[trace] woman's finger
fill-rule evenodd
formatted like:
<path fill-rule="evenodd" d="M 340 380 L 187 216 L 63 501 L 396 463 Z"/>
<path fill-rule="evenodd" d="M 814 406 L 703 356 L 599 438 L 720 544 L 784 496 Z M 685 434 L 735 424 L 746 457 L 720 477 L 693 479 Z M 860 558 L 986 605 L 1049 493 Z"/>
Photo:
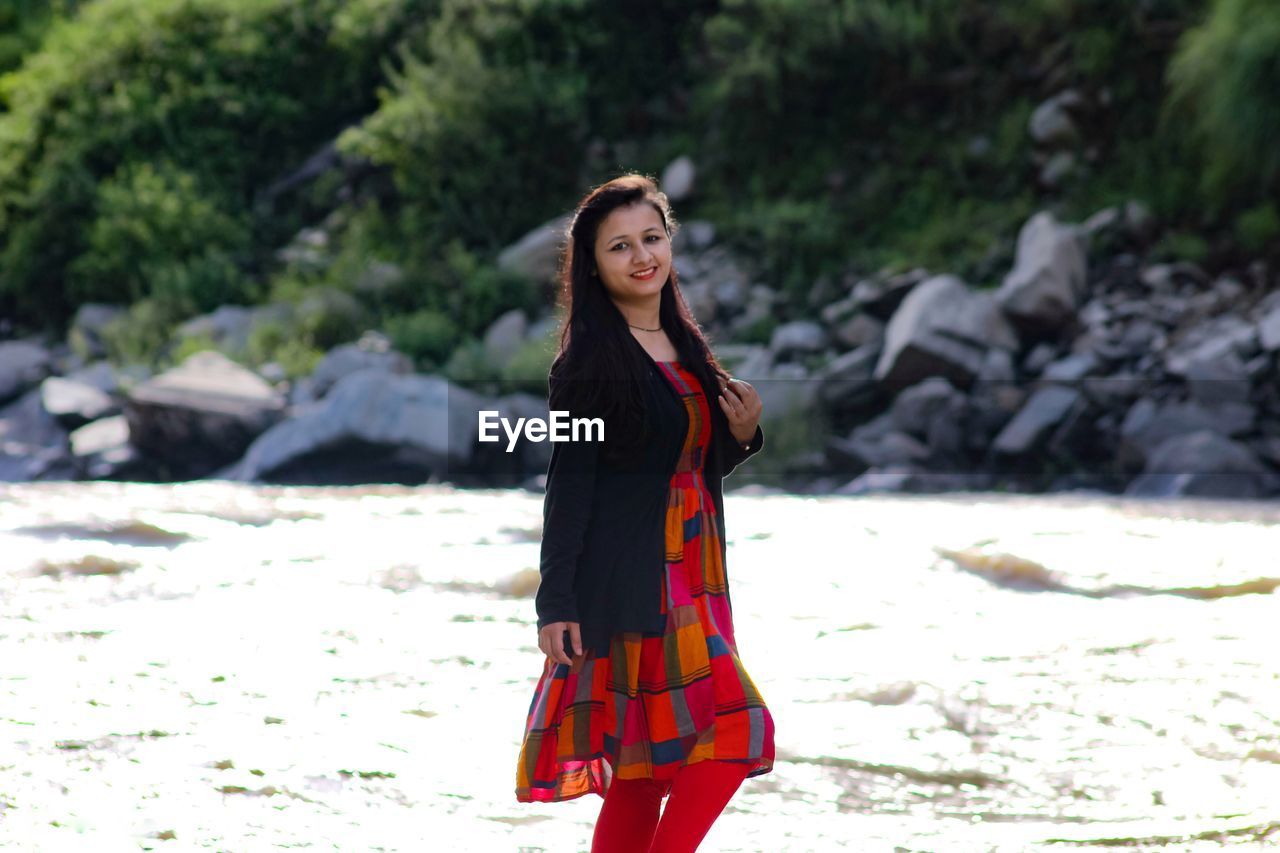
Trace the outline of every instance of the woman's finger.
<path fill-rule="evenodd" d="M 739 411 L 735 406 L 740 404 L 731 403 L 728 398 L 728 394 L 723 394 L 718 398 L 723 411 L 731 421 L 736 421 L 739 416 Z"/>

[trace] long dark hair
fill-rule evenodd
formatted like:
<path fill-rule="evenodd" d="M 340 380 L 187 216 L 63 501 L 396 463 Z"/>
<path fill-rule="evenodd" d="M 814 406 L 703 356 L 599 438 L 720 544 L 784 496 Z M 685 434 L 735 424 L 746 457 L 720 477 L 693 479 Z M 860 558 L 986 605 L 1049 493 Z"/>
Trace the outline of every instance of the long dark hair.
<path fill-rule="evenodd" d="M 565 409 L 573 416 L 600 416 L 606 423 L 604 453 L 611 458 L 623 457 L 642 445 L 652 433 L 641 394 L 645 372 L 651 369 L 644 351 L 631 334 L 624 315 L 611 300 L 601 280 L 590 273 L 594 265 L 594 246 L 600 224 L 615 208 L 648 202 L 658 211 L 669 240 L 679 228 L 667 198 L 651 177 L 630 172 L 591 189 L 580 201 L 567 228 L 559 275 L 559 300 L 563 313 L 558 350 L 550 369 L 551 409 Z M 681 364 L 698 378 L 712 407 L 720 388 L 717 379 L 728 379 L 682 296 L 674 259 L 660 295 L 659 322 L 678 351 Z"/>

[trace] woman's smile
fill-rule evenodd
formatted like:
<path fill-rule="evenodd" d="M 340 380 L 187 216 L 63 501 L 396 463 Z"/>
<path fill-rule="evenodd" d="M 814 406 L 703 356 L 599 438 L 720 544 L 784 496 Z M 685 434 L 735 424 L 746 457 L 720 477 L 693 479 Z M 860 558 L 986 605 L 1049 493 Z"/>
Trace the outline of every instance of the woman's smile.
<path fill-rule="evenodd" d="M 632 277 L 642 280 L 649 280 L 653 278 L 657 270 L 657 266 L 652 266 L 646 270 L 636 273 L 632 273 Z"/>

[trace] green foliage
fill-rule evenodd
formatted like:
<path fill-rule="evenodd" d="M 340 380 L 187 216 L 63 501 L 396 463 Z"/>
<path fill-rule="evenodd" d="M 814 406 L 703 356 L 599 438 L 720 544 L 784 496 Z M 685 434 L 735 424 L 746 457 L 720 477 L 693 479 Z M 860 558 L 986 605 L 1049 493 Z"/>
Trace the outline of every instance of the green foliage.
<path fill-rule="evenodd" d="M 229 302 L 240 302 L 246 295 L 243 275 L 233 258 L 249 245 L 249 230 L 242 220 L 217 208 L 197 187 L 195 176 L 167 164 L 129 163 L 96 187 L 95 214 L 87 229 L 87 250 L 66 267 L 69 292 L 74 301 L 134 301 L 149 295 L 174 306 L 177 314 L 192 314 L 210 310 Z"/>
<path fill-rule="evenodd" d="M 369 316 L 352 295 L 336 288 L 320 286 L 309 289 L 298 304 L 295 316 L 295 333 L 310 346 L 323 350 L 357 339 L 370 324 Z"/>
<path fill-rule="evenodd" d="M 816 276 L 842 259 L 842 246 L 845 238 L 823 199 L 775 199 L 762 199 L 752 205 L 729 209 L 722 227 L 723 235 L 729 240 L 740 243 L 754 242 L 760 258 L 765 261 L 764 273 L 775 286 L 792 295 L 803 294 Z"/>
<path fill-rule="evenodd" d="M 1280 189 L 1280 98 L 1280 6 L 1270 0 L 1214 0 L 1205 22 L 1185 33 L 1167 72 L 1172 92 L 1166 122 L 1189 120 L 1191 129 L 1202 145 L 1204 164 L 1202 187 L 1211 200 L 1217 202 L 1264 197 Z"/>
<path fill-rule="evenodd" d="M 523 392 L 545 397 L 547 376 L 555 351 L 554 342 L 550 337 L 546 339 L 524 342 L 505 365 L 496 364 L 487 357 L 483 340 L 472 338 L 457 346 L 440 372 L 451 381 L 474 388 L 482 393 L 498 395 L 516 392 Z"/>
<path fill-rule="evenodd" d="M 1157 245 L 1153 247 L 1151 254 L 1153 259 L 1163 261 L 1189 261 L 1197 263 L 1203 262 L 1209 253 L 1209 245 L 1205 238 L 1197 234 L 1180 231 L 1170 231 L 1164 235 Z"/>
<path fill-rule="evenodd" d="M 0 0 L 0 74 L 18 66 L 25 55 L 37 47 L 48 28 L 60 18 L 67 16 L 80 4 L 81 0 Z"/>
<path fill-rule="evenodd" d="M 131 305 L 126 313 L 114 318 L 103 327 L 101 337 L 108 361 L 117 366 L 140 364 L 155 370 L 163 369 L 166 362 L 166 349 L 169 345 L 178 319 L 173 313 L 172 307 L 153 299 L 145 298 Z"/>
<path fill-rule="evenodd" d="M 392 72 L 390 87 L 380 90 L 381 108 L 359 127 L 347 130 L 339 140 L 340 148 L 391 168 L 401 195 L 408 200 L 406 231 L 415 235 L 418 267 L 425 268 L 427 259 L 452 235 L 468 246 L 496 249 L 526 228 L 557 211 L 577 177 L 584 126 L 581 120 L 588 75 L 572 61 L 576 37 L 590 37 L 576 26 L 582 19 L 583 0 L 530 3 L 523 0 L 444 0 L 439 16 L 418 43 L 402 51 L 403 68 Z"/>
<path fill-rule="evenodd" d="M 1275 202 L 1264 202 L 1243 212 L 1237 217 L 1235 231 L 1240 244 L 1249 252 L 1259 253 L 1280 251 L 1280 213 Z"/>
<path fill-rule="evenodd" d="M 211 334 L 207 332 L 182 336 L 172 349 L 169 358 L 175 363 L 182 363 L 190 356 L 198 352 L 211 350 L 216 351 L 221 351 Z"/>
<path fill-rule="evenodd" d="M 488 390 L 500 377 L 500 369 L 488 359 L 482 340 L 472 337 L 456 348 L 441 372 L 449 380 L 470 386 L 478 385 Z"/>
<path fill-rule="evenodd" d="M 134 301 L 136 311 L 115 331 L 117 353 L 156 354 L 177 320 L 228 302 L 287 301 L 300 307 L 296 318 L 258 331 L 255 354 L 300 372 L 328 347 L 380 326 L 425 369 L 441 367 L 506 387 L 545 379 L 546 351 L 529 344 L 504 370 L 485 363 L 477 338 L 504 310 L 545 308 L 546 291 L 496 267 L 494 251 L 566 209 L 584 189 L 623 169 L 657 172 L 673 155 L 691 153 L 698 165 L 697 190 L 680 216 L 710 219 L 733 248 L 759 263 L 766 281 L 801 303 L 815 279 L 851 271 L 922 266 L 993 284 L 1026 217 L 1042 206 L 1079 220 L 1103 206 L 1141 197 L 1170 229 L 1158 256 L 1207 259 L 1206 232 L 1233 236 L 1248 252 L 1264 252 L 1277 242 L 1280 6 L 1260 0 L 1151 0 L 1120 6 L 1100 0 L 834 0 L 669 0 L 610 4 L 579 0 L 66 0 L 0 0 L 0 70 L 17 69 L 0 77 L 0 314 L 43 323 L 64 320 L 82 300 Z M 1077 172 L 1058 191 L 1037 188 L 1026 123 L 1038 102 L 1069 86 L 1085 94 Z M 279 190 L 277 181 L 335 137 L 342 153 L 377 168 L 334 169 L 296 190 Z M 315 262 L 276 268 L 271 252 L 323 216 L 331 241 Z M 746 330 L 746 339 L 766 343 L 779 317 Z"/>
<path fill-rule="evenodd" d="M 500 372 L 504 388 L 511 391 L 520 391 L 544 397 L 547 390 L 547 379 L 557 348 L 554 336 L 549 334 L 546 338 L 524 342 Z"/>
<path fill-rule="evenodd" d="M 447 361 L 457 341 L 458 329 L 452 320 L 440 311 L 425 309 L 408 314 L 389 317 L 385 322 L 385 330 L 395 349 L 411 357 L 418 369 L 433 370 Z"/>
<path fill-rule="evenodd" d="M 76 264 L 79 286 L 97 270 L 114 270 L 152 234 L 162 241 L 173 223 L 138 220 L 193 208 L 203 217 L 195 226 L 224 236 L 252 209 L 251 233 L 258 251 L 277 245 L 299 224 L 288 209 L 256 208 L 253 201 L 267 185 L 372 106 L 384 39 L 400 32 L 405 15 L 423 11 L 422 0 L 396 2 L 320 0 L 97 0 L 49 28 L 39 49 L 26 55 L 20 68 L 0 78 L 0 194 L 0 309 L 54 323 L 66 319 L 81 294 L 70 286 L 68 269 Z M 214 255 L 186 260 L 176 249 L 154 263 L 171 269 L 170 285 L 200 301 L 202 292 L 235 287 L 228 279 L 228 259 L 241 263 L 233 246 L 214 245 Z M 107 258 L 90 258 L 122 232 L 136 242 Z M 139 184 L 152 195 L 131 209 L 120 197 Z M 360 9 L 365 20 L 385 16 L 387 21 L 364 35 L 358 29 Z M 158 161 L 168 163 L 149 176 L 140 165 Z M 134 285 L 95 281 L 93 288 L 128 288 Z"/>
<path fill-rule="evenodd" d="M 280 364 L 288 378 L 296 379 L 310 374 L 325 354 L 315 343 L 300 333 L 295 323 L 277 320 L 268 320 L 256 324 L 251 331 L 246 348 L 245 358 L 251 365 L 260 366 L 271 361 Z"/>
<path fill-rule="evenodd" d="M 741 343 L 766 345 L 770 342 L 774 329 L 780 324 L 777 316 L 771 313 L 764 316 L 740 330 L 736 340 Z"/>

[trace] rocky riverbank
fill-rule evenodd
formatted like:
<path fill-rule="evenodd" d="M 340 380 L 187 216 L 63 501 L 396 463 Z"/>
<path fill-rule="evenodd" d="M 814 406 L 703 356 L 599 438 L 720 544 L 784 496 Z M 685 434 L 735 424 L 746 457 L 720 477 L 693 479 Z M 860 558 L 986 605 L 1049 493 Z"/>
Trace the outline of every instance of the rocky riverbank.
<path fill-rule="evenodd" d="M 1142 205 L 1133 203 L 1100 211 L 1083 223 L 1062 223 L 1045 210 L 1029 219 L 1019 233 L 1014 261 L 997 288 L 980 289 L 946 272 L 923 270 L 816 282 L 800 317 L 778 322 L 784 299 L 717 243 L 712 223 L 688 222 L 676 236 L 677 265 L 686 297 L 728 368 L 761 390 L 771 454 L 751 477 L 796 491 L 1083 490 L 1140 495 L 1262 497 L 1280 494 L 1280 284 L 1263 262 L 1212 276 L 1192 262 L 1148 263 L 1144 257 L 1157 228 Z M 253 370 L 231 358 L 256 324 L 299 310 L 290 305 L 228 306 L 184 324 L 174 341 L 204 335 L 214 346 L 155 376 L 143 367 L 105 361 L 101 332 L 122 307 L 87 303 L 79 311 L 64 343 L 27 339 L 0 341 L 0 480 L 103 479 L 157 481 L 220 478 L 249 482 L 332 484 L 378 482 L 537 486 L 550 454 L 548 443 L 519 442 L 515 452 L 477 440 L 478 411 L 493 410 L 508 418 L 547 416 L 545 400 L 533 393 L 491 394 L 482 386 L 421 373 L 377 329 L 330 351 L 310 375 L 291 382 L 274 363 Z M 484 339 L 484 360 L 501 368 L 525 345 L 551 342 L 556 318 L 511 311 L 495 320 Z M 563 219 L 533 231 L 499 257 L 502 266 L 544 283 L 552 275 Z M 678 168 L 669 183 L 678 196 Z"/>

